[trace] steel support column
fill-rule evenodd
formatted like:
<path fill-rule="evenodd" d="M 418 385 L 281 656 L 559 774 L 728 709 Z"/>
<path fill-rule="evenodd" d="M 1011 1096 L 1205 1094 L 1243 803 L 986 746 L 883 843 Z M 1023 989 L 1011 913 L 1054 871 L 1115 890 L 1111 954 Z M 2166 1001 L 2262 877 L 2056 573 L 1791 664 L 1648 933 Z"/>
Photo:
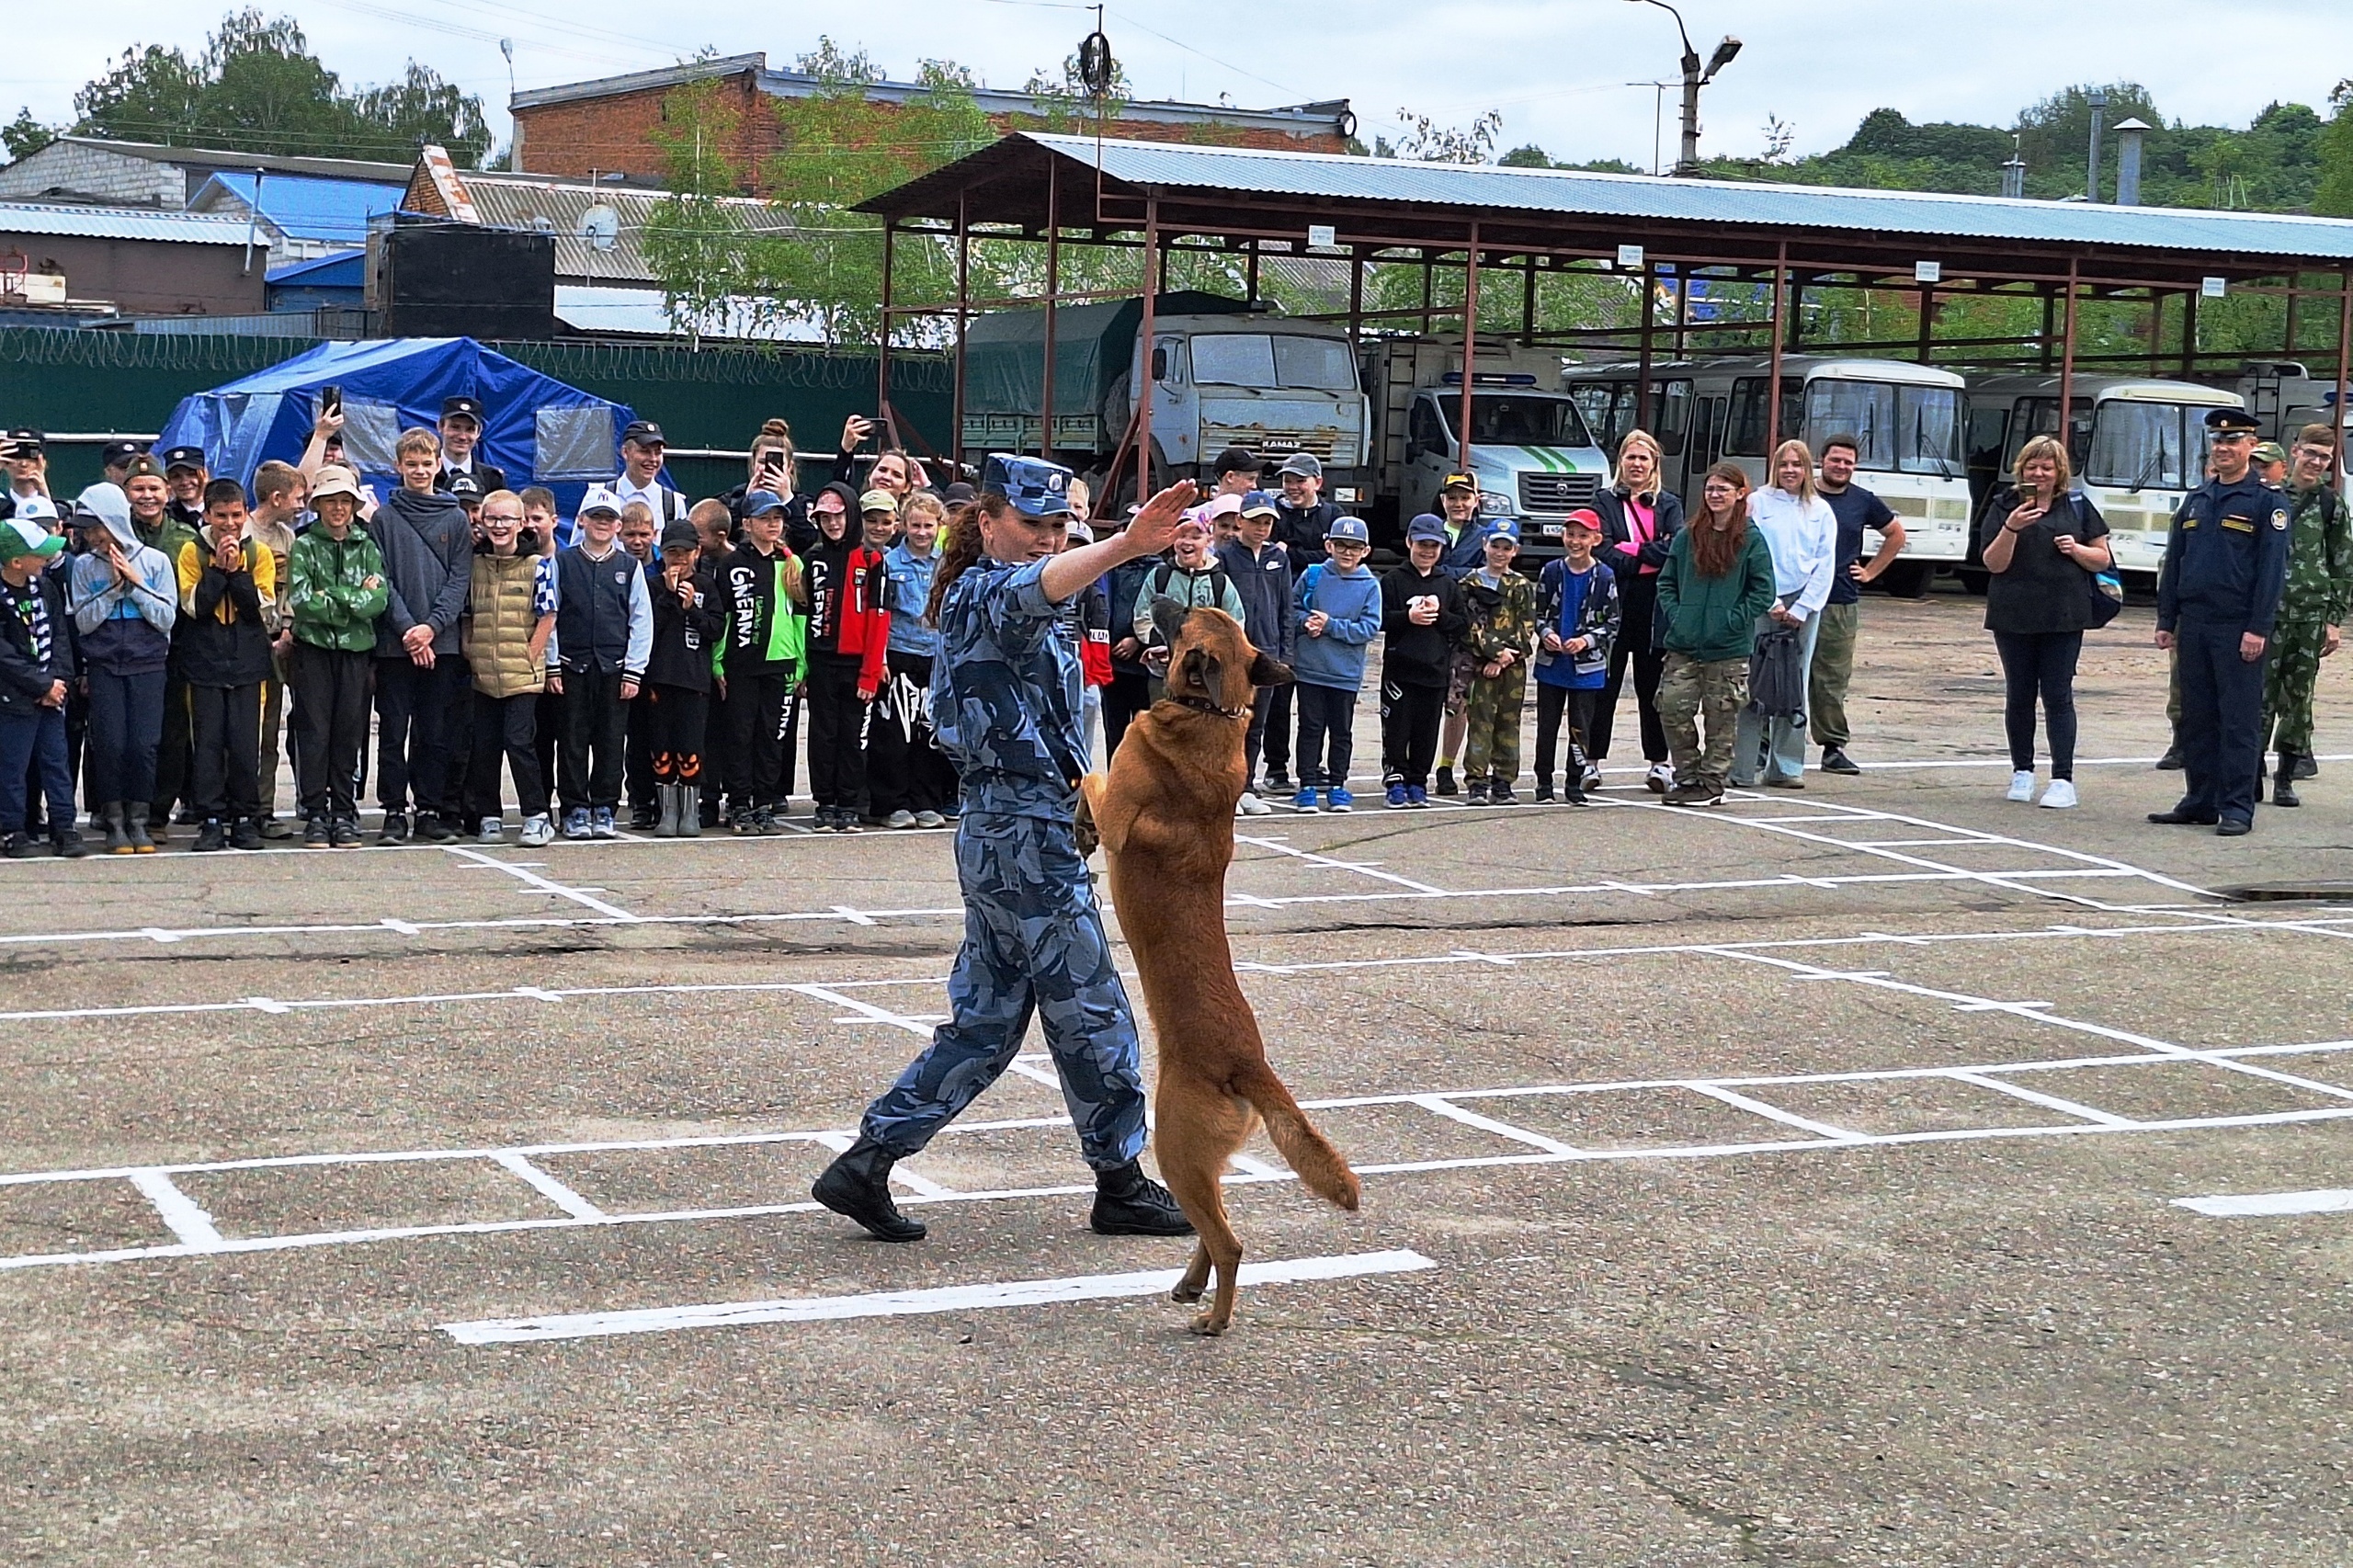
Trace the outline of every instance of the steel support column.
<path fill-rule="evenodd" d="M 1641 317 L 1637 396 L 1634 422 L 1638 428 L 1650 429 L 1652 415 L 1655 264 L 1646 259 L 1641 284 Z"/>
<path fill-rule="evenodd" d="M 2200 292 L 2185 290 L 2179 366 L 2181 374 L 2185 379 L 2192 373 L 2196 350 Z"/>
<path fill-rule="evenodd" d="M 884 425 L 885 434 L 892 445 L 900 445 L 891 407 L 890 366 L 890 348 L 892 325 L 892 286 L 896 220 L 886 220 L 883 234 L 881 276 L 880 291 L 881 330 L 878 347 L 877 383 L 877 410 Z"/>
<path fill-rule="evenodd" d="M 1138 402 L 1134 417 L 1138 452 L 1138 504 L 1151 496 L 1151 409 L 1156 381 L 1153 375 L 1156 297 L 1161 283 L 1161 265 L 1158 197 L 1147 198 L 1143 251 L 1142 306 L 1135 384 Z M 1116 495 L 1117 472 L 1109 476 Z"/>
<path fill-rule="evenodd" d="M 2071 402 L 2077 326 L 2077 263 L 2071 260 L 2063 316 L 2062 359 L 2058 403 L 2059 437 L 2063 449 L 2068 449 L 2073 458 L 2070 441 L 2072 431 Z"/>
<path fill-rule="evenodd" d="M 1043 316 L 1045 344 L 1043 358 L 1040 427 L 1039 449 L 1041 460 L 1053 460 L 1052 420 L 1054 416 L 1056 297 L 1058 293 L 1060 251 L 1058 176 L 1060 159 L 1049 162 L 1045 295 Z M 1107 506 L 1111 498 L 1108 495 L 1103 498 Z"/>
<path fill-rule="evenodd" d="M 951 462 L 961 469 L 964 456 L 963 437 L 967 364 L 966 336 L 969 315 L 967 305 L 970 290 L 970 232 L 968 213 L 969 193 L 958 193 L 956 300 L 955 313 L 956 346 L 952 401 L 952 426 L 949 444 Z"/>
<path fill-rule="evenodd" d="M 1479 224 L 1474 218 L 1470 226 L 1465 267 L 1465 290 L 1462 320 L 1464 335 L 1458 460 L 1463 472 L 1471 472 L 1469 453 L 1472 443 L 1473 389 L 1475 382 L 1475 341 L 1478 303 Z"/>
<path fill-rule="evenodd" d="M 2353 380 L 2353 358 L 2348 358 L 2348 350 L 2353 348 L 2353 271 L 2340 274 L 2339 304 L 2339 325 L 2336 397 L 2330 412 L 2330 420 L 2336 434 L 2334 469 L 2336 483 L 2342 487 L 2347 469 L 2347 455 L 2345 449 L 2345 411 L 2349 380 Z"/>
<path fill-rule="evenodd" d="M 1776 483 L 1771 468 L 1770 454 L 1780 443 L 1779 417 L 1782 368 L 1783 302 L 1787 267 L 1787 244 L 1785 240 L 1778 244 L 1771 294 L 1771 308 L 1768 324 L 1770 347 L 1767 420 L 1768 483 Z"/>

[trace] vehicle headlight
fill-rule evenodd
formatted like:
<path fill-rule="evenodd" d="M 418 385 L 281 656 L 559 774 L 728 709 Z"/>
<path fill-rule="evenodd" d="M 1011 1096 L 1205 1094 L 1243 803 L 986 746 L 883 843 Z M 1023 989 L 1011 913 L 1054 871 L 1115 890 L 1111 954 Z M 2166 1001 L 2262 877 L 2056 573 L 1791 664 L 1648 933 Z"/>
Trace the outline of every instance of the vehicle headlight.
<path fill-rule="evenodd" d="M 1481 516 L 1510 516 L 1515 514 L 1516 506 L 1513 498 L 1507 494 L 1502 492 L 1483 490 L 1478 499 L 1478 510 Z"/>

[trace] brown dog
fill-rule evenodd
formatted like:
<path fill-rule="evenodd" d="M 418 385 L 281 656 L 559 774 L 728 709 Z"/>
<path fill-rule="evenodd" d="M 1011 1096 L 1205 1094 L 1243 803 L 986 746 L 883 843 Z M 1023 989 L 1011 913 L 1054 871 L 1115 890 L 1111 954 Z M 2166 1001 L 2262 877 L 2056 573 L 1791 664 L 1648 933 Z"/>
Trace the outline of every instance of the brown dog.
<path fill-rule="evenodd" d="M 1310 1189 L 1349 1212 L 1359 1207 L 1359 1181 L 1340 1154 L 1308 1120 L 1267 1062 L 1256 1020 L 1234 976 L 1224 921 L 1223 887 L 1233 849 L 1233 812 L 1246 781 L 1244 738 L 1256 687 L 1290 682 L 1291 671 L 1253 646 L 1233 618 L 1212 608 L 1184 608 L 1163 599 L 1154 617 L 1171 649 L 1166 697 L 1129 726 L 1108 775 L 1090 775 L 1081 782 L 1081 827 L 1089 822 L 1108 852 L 1109 886 L 1124 935 L 1133 951 L 1157 1040 L 1156 1153 L 1161 1173 L 1199 1236 L 1195 1255 L 1173 1299 L 1196 1302 L 1216 1267 L 1215 1299 L 1190 1324 L 1196 1334 L 1221 1335 L 1233 1315 L 1242 1247 L 1222 1203 L 1222 1176 L 1261 1119 L 1284 1158 Z"/>

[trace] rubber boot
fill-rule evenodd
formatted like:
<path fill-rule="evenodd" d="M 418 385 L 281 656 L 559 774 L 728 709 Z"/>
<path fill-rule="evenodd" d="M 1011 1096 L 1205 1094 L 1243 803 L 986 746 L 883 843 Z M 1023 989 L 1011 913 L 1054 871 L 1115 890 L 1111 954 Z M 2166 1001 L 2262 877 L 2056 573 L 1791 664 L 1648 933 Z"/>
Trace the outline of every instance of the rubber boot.
<path fill-rule="evenodd" d="M 828 1209 L 854 1221 L 881 1241 L 901 1243 L 920 1240 L 927 1233 L 926 1226 L 899 1213 L 887 1185 L 895 1158 L 880 1144 L 861 1136 L 823 1171 L 812 1187 L 813 1198 Z"/>
<path fill-rule="evenodd" d="M 100 822 L 105 831 L 105 852 L 110 855 L 128 855 L 133 852 L 131 841 L 126 829 L 124 802 L 106 802 L 100 808 Z"/>
<path fill-rule="evenodd" d="M 682 805 L 680 786 L 673 783 L 662 782 L 655 785 L 659 811 L 658 817 L 652 835 L 660 838 L 674 838 L 679 836 L 679 824 Z"/>
<path fill-rule="evenodd" d="M 1120 1166 L 1097 1173 L 1097 1192 L 1090 1216 L 1090 1227 L 1098 1233 L 1109 1235 L 1179 1236 L 1194 1234 L 1194 1228 L 1166 1187 L 1144 1176 L 1137 1161 L 1131 1160 Z"/>
<path fill-rule="evenodd" d="M 133 852 L 140 854 L 156 854 L 158 846 L 150 830 L 150 802 L 131 801 L 124 805 L 124 826 Z"/>
<path fill-rule="evenodd" d="M 2271 802 L 2276 806 L 2292 808 L 2301 806 L 2301 800 L 2294 787 L 2295 754 L 2281 754 L 2273 781 Z"/>
<path fill-rule="evenodd" d="M 699 785 L 681 782 L 675 786 L 678 798 L 677 837 L 699 837 L 703 830 L 702 812 L 702 792 Z"/>

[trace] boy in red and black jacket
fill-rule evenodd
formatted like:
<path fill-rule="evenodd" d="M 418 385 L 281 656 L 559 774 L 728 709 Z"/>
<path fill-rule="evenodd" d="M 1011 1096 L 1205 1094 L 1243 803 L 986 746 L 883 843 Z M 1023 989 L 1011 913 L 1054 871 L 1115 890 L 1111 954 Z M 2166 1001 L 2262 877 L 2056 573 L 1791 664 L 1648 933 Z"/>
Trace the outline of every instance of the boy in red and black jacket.
<path fill-rule="evenodd" d="M 810 611 L 807 642 L 810 770 L 818 832 L 858 833 L 866 790 L 864 740 L 868 708 L 881 688 L 886 670 L 889 587 L 883 552 L 890 544 L 896 509 L 869 512 L 855 533 L 850 519 L 861 503 L 848 485 L 835 483 L 820 494 L 838 494 L 844 508 L 812 509 L 821 532 L 804 564 Z"/>

